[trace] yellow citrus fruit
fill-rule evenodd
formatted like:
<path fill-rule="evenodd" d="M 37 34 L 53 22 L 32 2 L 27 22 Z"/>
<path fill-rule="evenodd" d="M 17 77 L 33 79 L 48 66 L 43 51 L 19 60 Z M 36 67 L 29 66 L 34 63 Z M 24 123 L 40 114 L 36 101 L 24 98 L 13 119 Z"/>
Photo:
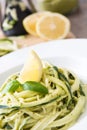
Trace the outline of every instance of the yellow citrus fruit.
<path fill-rule="evenodd" d="M 39 36 L 44 39 L 47 40 L 61 39 L 65 38 L 68 34 L 70 30 L 70 21 L 64 16 L 60 14 L 56 13 L 51 13 L 47 15 L 40 18 L 36 24 L 36 29 L 38 36 Z"/>
<path fill-rule="evenodd" d="M 45 15 L 51 12 L 45 11 L 41 12 L 38 12 L 30 15 L 24 18 L 23 23 L 23 25 L 26 31 L 31 34 L 35 36 L 39 36 L 38 35 L 36 31 L 36 24 L 39 19 L 40 18 Z"/>
<path fill-rule="evenodd" d="M 42 63 L 38 55 L 32 50 L 29 54 L 25 63 L 22 70 L 21 70 L 18 80 L 22 83 L 23 83 L 27 81 L 38 81 L 36 82 L 40 81 L 42 75 L 42 71 L 43 67 Z"/>

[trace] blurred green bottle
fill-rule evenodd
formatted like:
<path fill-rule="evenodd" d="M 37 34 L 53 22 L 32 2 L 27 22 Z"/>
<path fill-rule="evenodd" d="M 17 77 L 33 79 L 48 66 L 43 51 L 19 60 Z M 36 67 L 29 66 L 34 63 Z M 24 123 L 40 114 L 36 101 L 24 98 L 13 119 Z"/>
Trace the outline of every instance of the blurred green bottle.
<path fill-rule="evenodd" d="M 37 11 L 41 11 L 45 10 L 54 12 L 58 12 L 64 14 L 70 13 L 71 12 L 77 8 L 78 6 L 78 0 L 31 0 L 32 4 L 33 2 L 34 7 L 36 10 Z"/>

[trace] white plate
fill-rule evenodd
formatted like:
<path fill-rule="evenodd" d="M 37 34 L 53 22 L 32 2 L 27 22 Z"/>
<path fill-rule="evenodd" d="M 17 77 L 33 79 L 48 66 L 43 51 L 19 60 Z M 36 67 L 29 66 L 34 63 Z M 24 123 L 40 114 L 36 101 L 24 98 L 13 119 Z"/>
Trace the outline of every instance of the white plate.
<path fill-rule="evenodd" d="M 46 43 L 43 43 L 33 46 L 18 50 L 19 51 L 13 52 L 0 58 L 0 86 L 3 83 L 8 76 L 18 71 L 20 71 L 27 56 L 28 52 L 28 51 L 32 49 L 36 51 L 41 58 L 42 59 L 44 59 L 50 62 L 55 65 L 57 65 L 61 67 L 67 68 L 67 69 L 71 70 L 78 75 L 80 79 L 87 83 L 87 39 L 73 39 L 69 40 L 57 40 Z M 82 116 L 81 116 L 79 121 L 72 127 L 68 130 L 86 130 L 87 126 L 86 119 L 87 121 L 87 108 L 86 110 Z"/>

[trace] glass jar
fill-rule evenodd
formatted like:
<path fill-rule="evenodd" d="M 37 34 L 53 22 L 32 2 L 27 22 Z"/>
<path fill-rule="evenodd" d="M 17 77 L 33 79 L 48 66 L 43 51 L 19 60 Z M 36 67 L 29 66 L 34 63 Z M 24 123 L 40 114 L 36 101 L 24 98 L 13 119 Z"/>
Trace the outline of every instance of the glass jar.
<path fill-rule="evenodd" d="M 45 10 L 54 12 L 58 12 L 64 14 L 70 13 L 71 11 L 75 10 L 78 6 L 78 0 L 31 0 L 33 3 L 36 10 L 39 11 Z"/>

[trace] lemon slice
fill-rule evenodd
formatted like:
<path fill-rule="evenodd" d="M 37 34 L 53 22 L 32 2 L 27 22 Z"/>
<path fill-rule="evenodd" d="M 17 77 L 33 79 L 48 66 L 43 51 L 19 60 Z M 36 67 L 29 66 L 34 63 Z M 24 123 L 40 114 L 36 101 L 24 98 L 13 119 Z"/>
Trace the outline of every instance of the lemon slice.
<path fill-rule="evenodd" d="M 65 38 L 68 34 L 70 30 L 70 21 L 64 16 L 60 14 L 55 13 L 51 13 L 48 15 L 44 16 L 39 19 L 36 25 L 36 29 L 38 36 L 39 36 L 44 39 L 47 40 L 61 39 Z"/>
<path fill-rule="evenodd" d="M 38 35 L 36 31 L 36 24 L 39 19 L 40 18 L 45 15 L 51 12 L 45 11 L 42 12 L 38 12 L 30 15 L 25 18 L 24 17 L 23 24 L 23 25 L 26 31 L 31 34 L 35 36 L 39 36 Z"/>
<path fill-rule="evenodd" d="M 22 83 L 26 82 L 27 81 L 38 81 L 36 82 L 40 81 L 42 74 L 42 70 L 43 68 L 42 63 L 38 55 L 32 50 L 29 54 L 27 59 L 23 67 L 23 68 L 20 73 L 19 78 L 18 80 Z"/>

